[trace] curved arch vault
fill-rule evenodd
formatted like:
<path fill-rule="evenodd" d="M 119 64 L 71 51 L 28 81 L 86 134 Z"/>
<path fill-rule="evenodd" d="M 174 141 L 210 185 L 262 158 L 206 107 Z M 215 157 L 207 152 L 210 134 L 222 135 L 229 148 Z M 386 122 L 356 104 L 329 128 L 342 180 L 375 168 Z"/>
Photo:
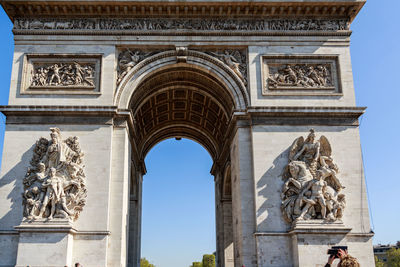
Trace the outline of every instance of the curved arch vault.
<path fill-rule="evenodd" d="M 116 100 L 119 106 L 127 109 L 132 113 L 133 123 L 131 130 L 131 138 L 140 163 L 143 167 L 143 172 L 132 177 L 141 177 L 145 172 L 144 159 L 153 146 L 165 139 L 176 137 L 184 137 L 198 142 L 208 151 L 214 162 L 211 172 L 215 177 L 216 204 L 217 250 L 219 261 L 233 262 L 233 240 L 231 184 L 230 174 L 226 175 L 230 159 L 230 149 L 233 139 L 234 127 L 233 112 L 245 109 L 248 102 L 243 83 L 232 70 L 217 60 L 203 53 L 188 50 L 183 61 L 177 57 L 179 51 L 168 51 L 157 54 L 141 62 L 130 71 L 122 81 L 116 93 Z M 137 223 L 130 226 L 130 251 L 140 249 L 140 231 L 134 230 L 139 228 L 140 220 L 132 219 L 139 217 L 132 208 L 131 219 Z M 137 261 L 139 252 L 128 254 L 131 263 Z M 134 190 L 141 187 L 140 178 L 130 182 L 135 185 Z M 220 266 L 230 266 L 229 264 L 219 263 Z"/>

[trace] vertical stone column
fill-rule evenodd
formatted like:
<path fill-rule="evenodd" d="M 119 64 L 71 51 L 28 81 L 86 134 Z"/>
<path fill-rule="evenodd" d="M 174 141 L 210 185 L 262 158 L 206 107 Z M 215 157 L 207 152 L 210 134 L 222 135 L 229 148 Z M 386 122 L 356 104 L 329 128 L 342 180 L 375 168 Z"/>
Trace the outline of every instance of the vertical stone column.
<path fill-rule="evenodd" d="M 110 184 L 111 191 L 109 203 L 110 203 L 110 229 L 109 248 L 107 256 L 107 262 L 108 266 L 124 266 L 127 264 L 128 232 L 129 191 L 131 166 L 131 146 L 126 126 L 122 125 L 123 126 L 114 126 L 112 138 L 112 156 L 111 185 Z"/>
<path fill-rule="evenodd" d="M 255 196 L 252 166 L 252 152 L 251 129 L 246 123 L 240 124 L 237 129 L 231 144 L 231 164 L 232 186 L 232 213 L 235 220 L 233 224 L 235 259 L 235 267 L 242 267 L 243 265 L 247 267 L 257 266 L 256 253 L 256 244 L 254 235 L 255 231 Z"/>
<path fill-rule="evenodd" d="M 135 166 L 132 166 L 132 172 L 130 194 L 129 217 L 129 234 L 128 257 L 128 267 L 140 267 L 141 247 L 141 232 L 142 198 L 142 187 L 143 177 L 140 171 L 135 170 Z"/>
<path fill-rule="evenodd" d="M 223 266 L 226 267 L 233 267 L 234 265 L 234 253 L 233 234 L 232 221 L 233 223 L 232 210 L 232 202 L 233 201 L 225 199 L 227 200 L 222 200 L 221 204 L 221 208 L 223 229 Z"/>
<path fill-rule="evenodd" d="M 213 173 L 214 177 L 215 187 L 215 207 L 216 239 L 216 266 L 221 267 L 223 267 L 223 226 L 221 210 L 221 181 L 222 177 L 220 172 L 218 171 L 217 173 Z"/>

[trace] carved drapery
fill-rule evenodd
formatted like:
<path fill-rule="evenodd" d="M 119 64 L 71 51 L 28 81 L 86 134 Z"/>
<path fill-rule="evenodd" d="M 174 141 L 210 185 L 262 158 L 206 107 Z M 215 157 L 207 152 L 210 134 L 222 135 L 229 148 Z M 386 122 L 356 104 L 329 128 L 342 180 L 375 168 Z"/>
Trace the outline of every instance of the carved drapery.
<path fill-rule="evenodd" d="M 62 141 L 61 133 L 58 128 L 50 128 L 50 140 L 43 137 L 38 140 L 35 145 L 33 151 L 33 156 L 26 174 L 23 180 L 24 189 L 23 198 L 23 216 L 29 220 L 58 218 L 76 220 L 85 205 L 86 197 L 85 175 L 83 169 L 83 158 L 84 154 L 81 150 L 78 137 L 70 137 Z"/>
<path fill-rule="evenodd" d="M 314 130 L 312 128 L 307 138 L 300 137 L 296 139 L 290 149 L 289 156 L 289 162 L 286 167 L 283 174 L 284 184 L 282 190 L 282 207 L 283 216 L 287 222 L 291 223 L 301 220 L 311 220 L 320 219 L 328 221 L 335 221 L 342 218 L 345 205 L 345 195 L 340 192 L 343 186 L 339 180 L 338 175 L 339 170 L 332 157 L 332 152 L 330 144 L 326 137 L 322 136 L 317 140 Z"/>

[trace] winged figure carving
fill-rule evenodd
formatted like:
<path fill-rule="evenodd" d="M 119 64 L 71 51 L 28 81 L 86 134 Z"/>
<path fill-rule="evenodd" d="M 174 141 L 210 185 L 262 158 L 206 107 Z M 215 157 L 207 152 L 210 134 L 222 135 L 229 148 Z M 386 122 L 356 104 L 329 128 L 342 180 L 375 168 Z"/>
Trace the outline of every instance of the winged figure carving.
<path fill-rule="evenodd" d="M 344 194 L 340 192 L 344 187 L 341 183 L 338 176 L 339 170 L 332 157 L 332 148 L 327 138 L 323 135 L 317 140 L 314 129 L 311 129 L 309 134 L 305 140 L 302 136 L 294 141 L 290 148 L 288 157 L 289 161 L 287 166 L 285 167 L 283 175 L 284 183 L 281 196 L 282 200 L 281 208 L 286 221 L 291 222 L 302 220 L 319 219 L 331 221 L 335 221 L 341 219 L 345 205 L 345 198 Z"/>

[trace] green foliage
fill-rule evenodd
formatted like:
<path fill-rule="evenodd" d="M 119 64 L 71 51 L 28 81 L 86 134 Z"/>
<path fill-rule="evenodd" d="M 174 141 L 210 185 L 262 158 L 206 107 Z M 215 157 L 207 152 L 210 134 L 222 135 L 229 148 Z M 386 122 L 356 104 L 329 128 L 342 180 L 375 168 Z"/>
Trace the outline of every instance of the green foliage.
<path fill-rule="evenodd" d="M 215 256 L 212 254 L 205 254 L 204 256 L 203 254 L 202 267 L 215 267 Z"/>
<path fill-rule="evenodd" d="M 190 266 L 193 267 L 202 267 L 202 263 L 200 262 L 192 262 L 194 263 Z"/>
<path fill-rule="evenodd" d="M 140 263 L 140 267 L 154 267 L 156 266 L 152 264 L 145 258 L 141 258 Z"/>
<path fill-rule="evenodd" d="M 392 248 L 386 252 L 387 256 L 387 265 L 391 267 L 400 267 L 400 249 Z"/>
<path fill-rule="evenodd" d="M 373 257 L 375 258 L 375 267 L 385 267 L 385 265 L 383 261 L 379 260 L 377 256 Z"/>

